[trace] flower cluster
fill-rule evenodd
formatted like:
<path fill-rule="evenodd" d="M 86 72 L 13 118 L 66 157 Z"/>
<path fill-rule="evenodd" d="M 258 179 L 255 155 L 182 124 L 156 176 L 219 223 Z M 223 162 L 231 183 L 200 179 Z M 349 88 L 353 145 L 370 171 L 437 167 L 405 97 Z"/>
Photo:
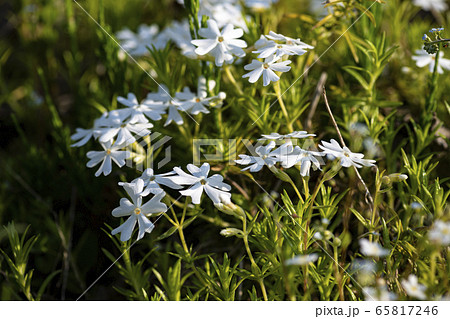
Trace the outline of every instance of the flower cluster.
<path fill-rule="evenodd" d="M 340 165 L 344 167 L 349 167 L 353 166 L 357 168 L 364 166 L 374 166 L 375 161 L 371 160 L 363 159 L 364 155 L 359 153 L 353 153 L 346 146 L 342 147 L 333 139 L 329 142 L 322 141 L 322 145 L 319 145 L 323 152 L 302 149 L 300 146 L 293 146 L 292 139 L 300 139 L 315 136 L 304 131 L 297 131 L 286 135 L 281 135 L 277 133 L 273 133 L 269 135 L 265 135 L 258 141 L 271 141 L 265 146 L 261 145 L 256 147 L 254 151 L 255 154 L 251 156 L 243 154 L 239 155 L 240 159 L 235 161 L 236 163 L 249 166 L 243 169 L 252 172 L 258 172 L 265 166 L 272 168 L 275 164 L 280 163 L 282 167 L 289 168 L 296 166 L 299 168 L 301 176 L 309 176 L 311 167 L 314 170 L 320 170 L 320 166 L 324 164 L 322 157 L 327 156 L 333 159 L 339 159 Z M 274 150 L 276 145 L 275 140 L 283 140 L 286 142 Z"/>
<path fill-rule="evenodd" d="M 117 101 L 125 107 L 107 112 L 94 121 L 94 126 L 89 129 L 78 128 L 71 138 L 76 141 L 71 147 L 79 147 L 84 145 L 92 138 L 98 140 L 104 150 L 87 152 L 87 156 L 90 160 L 86 166 L 90 168 L 102 163 L 95 176 L 110 174 L 112 169 L 112 161 L 120 167 L 125 166 L 126 160 L 136 155 L 126 148 L 136 142 L 137 138 L 145 137 L 151 133 L 153 125 L 150 121 L 156 121 L 161 120 L 163 115 L 167 115 L 165 126 L 173 122 L 180 125 L 184 122 L 180 112 L 186 112 L 189 116 L 201 113 L 209 113 L 208 107 L 220 107 L 226 96 L 222 91 L 216 96 L 208 96 L 208 89 L 214 88 L 216 82 L 212 81 L 207 84 L 204 77 L 199 77 L 198 82 L 198 88 L 195 94 L 186 86 L 183 91 L 175 94 L 175 98 L 172 98 L 166 86 L 160 85 L 157 93 L 149 93 L 143 101 L 139 102 L 134 94 L 130 93 L 126 97 L 118 97 Z"/>
<path fill-rule="evenodd" d="M 257 59 L 264 59 L 262 62 L 254 58 L 251 63 L 245 66 L 244 69 L 250 71 L 250 72 L 242 76 L 245 78 L 249 78 L 249 83 L 255 83 L 263 74 L 263 85 L 266 86 L 272 82 L 277 82 L 280 78 L 275 72 L 288 72 L 291 67 L 287 65 L 291 63 L 291 61 L 286 59 L 288 56 L 299 55 L 299 56 L 305 54 L 307 49 L 312 49 L 315 48 L 303 42 L 299 39 L 295 39 L 270 31 L 268 35 L 262 35 L 258 41 L 254 45 L 257 49 L 253 53 L 258 54 Z"/>
<path fill-rule="evenodd" d="M 176 167 L 170 172 L 161 174 L 157 174 L 150 168 L 145 170 L 141 176 L 128 183 L 122 182 L 118 184 L 123 187 L 131 199 L 131 201 L 126 198 L 120 199 L 120 206 L 114 209 L 111 214 L 115 217 L 120 217 L 129 216 L 129 218 L 121 225 L 112 231 L 113 235 L 121 233 L 120 240 L 125 241 L 130 239 L 133 231 L 137 222 L 139 226 L 138 240 L 144 236 L 145 232 L 149 233 L 153 230 L 154 226 L 147 217 L 166 212 L 168 208 L 161 200 L 165 197 L 166 193 L 162 187 L 166 187 L 171 189 L 180 190 L 181 196 L 191 197 L 194 204 L 200 204 L 202 194 L 204 191 L 214 204 L 229 204 L 231 201 L 231 186 L 223 182 L 223 178 L 220 174 L 215 174 L 209 177 L 210 165 L 205 162 L 200 168 L 192 164 L 187 164 L 188 173 L 184 172 L 180 167 Z M 143 199 L 153 193 L 153 197 L 143 205 Z"/>
<path fill-rule="evenodd" d="M 174 21 L 161 30 L 156 24 L 150 25 L 143 24 L 139 26 L 136 33 L 126 28 L 117 32 L 116 37 L 120 44 L 122 49 L 131 55 L 137 57 L 143 56 L 148 54 L 148 48 L 163 49 L 170 40 L 177 45 L 182 54 L 190 58 L 196 59 L 199 56 L 194 52 L 195 46 L 191 43 L 192 39 L 188 21 L 185 19 L 181 21 Z M 201 0 L 198 14 L 200 20 L 202 16 L 207 16 L 216 22 L 218 28 L 222 28 L 229 24 L 242 30 L 247 32 L 247 26 L 242 12 L 243 8 L 238 0 L 228 0 L 224 1 L 214 0 Z M 246 7 L 258 9 L 262 8 L 267 9 L 277 0 L 248 0 L 244 3 Z M 177 0 L 181 5 L 185 5 L 183 0 Z"/>

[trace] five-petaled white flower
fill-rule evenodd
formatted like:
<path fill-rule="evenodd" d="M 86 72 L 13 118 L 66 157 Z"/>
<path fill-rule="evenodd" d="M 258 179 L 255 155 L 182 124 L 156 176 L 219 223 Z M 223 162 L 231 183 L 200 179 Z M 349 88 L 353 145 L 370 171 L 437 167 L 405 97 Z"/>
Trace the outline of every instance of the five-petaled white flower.
<path fill-rule="evenodd" d="M 191 185 L 188 189 L 179 192 L 183 195 L 191 197 L 194 204 L 200 204 L 201 196 L 204 190 L 209 198 L 216 204 L 222 203 L 226 204 L 230 203 L 231 194 L 227 192 L 231 191 L 231 186 L 223 182 L 223 178 L 221 175 L 217 174 L 208 177 L 210 166 L 208 163 L 204 163 L 200 168 L 192 164 L 187 164 L 187 169 L 192 175 L 185 173 L 180 167 L 175 167 L 174 170 L 178 175 L 169 177 L 173 182 L 179 185 Z"/>
<path fill-rule="evenodd" d="M 245 0 L 245 6 L 252 9 L 257 10 L 262 10 L 269 9 L 272 5 L 274 3 L 278 1 L 279 0 Z"/>
<path fill-rule="evenodd" d="M 354 166 L 360 168 L 363 166 L 374 166 L 375 160 L 369 160 L 363 159 L 364 155 L 360 153 L 354 153 L 350 151 L 347 147 L 341 147 L 335 139 L 331 139 L 331 143 L 323 141 L 322 142 L 323 145 L 318 146 L 323 150 L 325 154 L 328 154 L 339 159 L 341 166 L 345 167 L 349 167 Z"/>
<path fill-rule="evenodd" d="M 377 288 L 371 287 L 364 287 L 362 290 L 366 301 L 393 301 L 397 299 L 397 295 L 387 289 L 387 285 L 385 283 L 383 284 L 378 284 Z"/>
<path fill-rule="evenodd" d="M 307 265 L 310 263 L 315 262 L 318 258 L 318 254 L 314 253 L 310 254 L 304 255 L 298 255 L 285 261 L 285 265 L 287 266 L 294 265 L 301 265 L 299 266 Z"/>
<path fill-rule="evenodd" d="M 430 11 L 435 10 L 441 12 L 447 10 L 448 6 L 445 1 L 446 0 L 413 0 L 413 4 L 420 7 L 426 11 Z"/>
<path fill-rule="evenodd" d="M 145 232 L 149 233 L 153 230 L 154 225 L 147 217 L 153 214 L 162 213 L 167 211 L 167 206 L 159 201 L 165 196 L 165 192 L 161 192 L 157 194 L 145 204 L 142 204 L 142 198 L 149 193 L 144 190 L 144 182 L 142 179 L 138 179 L 135 183 L 123 183 L 122 185 L 132 200 L 132 202 L 126 198 L 122 198 L 120 201 L 120 206 L 116 208 L 111 212 L 114 217 L 119 217 L 130 216 L 124 223 L 112 231 L 112 235 L 116 235 L 117 233 L 121 233 L 120 240 L 122 241 L 126 241 L 130 239 L 137 221 L 139 226 L 139 231 L 137 239 L 138 241 L 144 236 Z"/>
<path fill-rule="evenodd" d="M 128 120 L 123 120 L 120 113 L 116 110 L 109 112 L 108 119 L 110 121 L 104 123 L 104 126 L 97 129 L 97 133 L 99 136 L 99 142 L 105 143 L 109 141 L 113 141 L 116 137 L 115 144 L 127 146 L 135 142 L 136 139 L 133 134 L 137 135 L 142 137 L 151 134 L 149 129 L 153 127 L 153 124 L 149 123 L 148 121 L 143 123 L 140 122 L 132 123 Z"/>
<path fill-rule="evenodd" d="M 172 121 L 179 125 L 183 124 L 184 121 L 179 111 L 184 111 L 181 108 L 181 103 L 178 99 L 174 99 L 169 93 L 169 90 L 166 85 L 163 84 L 158 86 L 158 92 L 154 93 L 148 93 L 146 100 L 142 103 L 148 104 L 155 103 L 161 103 L 161 106 L 168 115 L 168 116 L 164 125 L 165 126 L 169 125 Z"/>
<path fill-rule="evenodd" d="M 118 102 L 128 107 L 116 110 L 122 120 L 128 119 L 128 122 L 132 124 L 137 123 L 147 123 L 148 121 L 147 117 L 155 121 L 160 120 L 162 114 L 165 114 L 164 108 L 161 104 L 153 103 L 145 99 L 142 103 L 139 103 L 136 97 L 133 93 L 128 93 L 127 98 L 121 97 L 120 96 L 117 98 Z"/>
<path fill-rule="evenodd" d="M 274 153 L 278 155 L 278 158 L 284 168 L 289 168 L 295 165 L 300 165 L 300 175 L 305 177 L 310 175 L 310 170 L 312 165 L 314 170 L 320 169 L 321 164 L 317 158 L 319 156 L 323 156 L 324 154 L 320 152 L 310 151 L 304 150 L 298 146 L 293 147 L 291 142 L 288 142 L 289 145 L 286 152 L 281 151 L 279 154 L 277 149 Z"/>
<path fill-rule="evenodd" d="M 202 39 L 192 40 L 191 43 L 198 47 L 194 52 L 200 55 L 210 54 L 215 57 L 215 62 L 216 66 L 222 66 L 224 62 L 231 63 L 235 56 L 240 57 L 246 56 L 243 50 L 247 45 L 245 41 L 239 39 L 243 34 L 243 30 L 239 28 L 235 29 L 232 24 L 227 24 L 221 32 L 215 20 L 209 19 L 207 22 L 207 28 L 201 28 L 198 34 L 206 39 Z"/>
<path fill-rule="evenodd" d="M 166 186 L 173 189 L 181 189 L 182 187 L 172 181 L 170 178 L 176 175 L 174 171 L 166 173 L 160 174 L 154 174 L 154 169 L 148 168 L 143 172 L 142 176 L 136 179 L 131 182 L 136 182 L 141 178 L 144 182 L 145 191 L 150 193 L 157 194 L 164 191 L 163 190 L 160 185 Z"/>
<path fill-rule="evenodd" d="M 252 71 L 242 76 L 244 78 L 249 78 L 249 83 L 255 83 L 263 74 L 263 85 L 265 86 L 269 85 L 271 81 L 274 82 L 278 81 L 281 78 L 273 71 L 285 72 L 290 71 L 291 67 L 287 65 L 293 62 L 289 60 L 278 62 L 278 58 L 270 57 L 266 58 L 264 62 L 259 61 L 254 59 L 250 64 L 244 66 L 244 70 L 250 70 Z"/>
<path fill-rule="evenodd" d="M 440 220 L 436 220 L 438 221 L 435 221 L 430 231 L 429 230 L 428 238 L 433 242 L 440 245 L 449 246 L 450 244 L 450 222 L 445 222 Z"/>
<path fill-rule="evenodd" d="M 269 35 L 266 35 L 267 38 L 274 41 L 284 42 L 288 45 L 296 45 L 303 49 L 313 49 L 314 47 L 303 42 L 299 39 L 295 39 L 285 36 L 281 34 L 278 34 L 270 30 Z"/>
<path fill-rule="evenodd" d="M 310 49 L 315 48 L 302 42 L 298 39 L 296 40 L 274 32 L 270 31 L 269 35 L 264 36 L 269 40 L 266 42 L 261 41 L 261 37 L 257 42 L 260 47 L 256 50 L 251 52 L 259 54 L 257 58 L 267 58 L 271 56 L 275 56 L 277 58 L 281 57 L 285 55 L 302 55 L 308 52 L 304 49 Z M 260 46 L 264 43 L 262 47 Z"/>
<path fill-rule="evenodd" d="M 225 99 L 226 95 L 224 92 L 220 92 L 217 96 L 207 97 L 208 95 L 206 81 L 205 77 L 201 76 L 198 80 L 197 94 L 192 93 L 188 87 L 184 88 L 183 92 L 176 93 L 176 97 L 180 102 L 180 110 L 196 115 L 199 113 L 204 113 L 206 114 L 210 112 L 205 106 L 211 106 L 212 103 Z M 210 87 L 215 86 L 215 81 L 210 81 Z"/>
<path fill-rule="evenodd" d="M 168 38 L 174 42 L 180 49 L 182 54 L 187 57 L 193 59 L 195 59 L 199 56 L 194 52 L 196 47 L 191 43 L 192 38 L 189 29 L 189 24 L 187 19 L 185 19 L 180 22 L 174 20 L 167 28 L 166 26 L 165 32 Z"/>
<path fill-rule="evenodd" d="M 428 65 L 430 73 L 431 72 L 435 71 L 434 70 L 436 58 L 436 54 L 428 54 L 426 51 L 422 50 L 416 50 L 416 55 L 412 56 L 412 60 L 416 61 L 416 65 L 421 68 L 426 66 Z M 444 54 L 441 50 L 439 53 L 439 59 L 437 68 L 437 72 L 441 74 L 443 73 L 443 69 L 448 70 L 450 70 L 450 59 L 445 59 L 444 56 L 443 58 Z"/>
<path fill-rule="evenodd" d="M 76 129 L 76 133 L 71 136 L 71 140 L 77 141 L 79 141 L 71 145 L 71 147 L 79 147 L 85 145 L 89 140 L 89 139 L 93 137 L 96 138 L 98 137 L 98 129 L 103 126 L 108 125 L 109 121 L 107 117 L 108 117 L 108 112 L 104 112 L 101 117 L 95 120 L 93 128 L 89 129 L 85 129 L 79 128 Z"/>
<path fill-rule="evenodd" d="M 96 178 L 103 173 L 105 176 L 111 173 L 112 167 L 112 160 L 121 168 L 125 164 L 125 160 L 130 156 L 129 152 L 120 150 L 124 147 L 116 143 L 112 146 L 110 141 L 109 141 L 105 143 L 100 143 L 104 151 L 89 151 L 86 156 L 91 160 L 85 165 L 89 168 L 95 167 L 98 163 L 102 162 L 98 170 L 95 174 Z"/>
<path fill-rule="evenodd" d="M 131 55 L 136 57 L 146 55 L 149 53 L 147 47 L 152 48 L 152 45 L 159 49 L 163 48 L 167 43 L 168 39 L 163 32 L 159 33 L 159 29 L 157 25 L 153 25 L 149 26 L 143 24 L 138 27 L 137 33 L 132 32 L 128 29 L 120 30 L 116 35 L 120 43 L 123 50 L 127 52 Z"/>
<path fill-rule="evenodd" d="M 364 255 L 372 257 L 381 257 L 385 256 L 389 254 L 389 250 L 386 249 L 377 243 L 370 242 L 369 240 L 362 238 L 359 242 L 361 247 L 361 251 Z"/>
<path fill-rule="evenodd" d="M 415 275 L 411 274 L 406 281 L 404 278 L 401 282 L 401 283 L 407 294 L 412 297 L 422 300 L 426 299 L 425 290 L 426 292 L 426 286 L 423 285 L 418 282 L 418 278 Z"/>
<path fill-rule="evenodd" d="M 278 156 L 279 151 L 275 154 L 272 150 L 276 145 L 274 141 L 271 141 L 268 145 L 264 146 L 259 146 L 255 148 L 255 152 L 258 156 L 250 156 L 243 154 L 239 155 L 240 159 L 234 161 L 237 163 L 243 165 L 247 165 L 251 164 L 251 165 L 241 170 L 250 170 L 250 172 L 257 172 L 261 170 L 266 164 L 269 168 L 273 166 L 279 161 Z"/>

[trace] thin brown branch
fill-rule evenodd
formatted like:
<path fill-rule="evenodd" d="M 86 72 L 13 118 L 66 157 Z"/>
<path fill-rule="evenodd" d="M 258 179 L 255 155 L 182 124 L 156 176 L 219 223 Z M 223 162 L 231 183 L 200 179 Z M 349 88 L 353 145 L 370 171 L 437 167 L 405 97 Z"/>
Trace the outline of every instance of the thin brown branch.
<path fill-rule="evenodd" d="M 342 147 L 346 147 L 346 145 L 339 128 L 336 122 L 328 102 L 325 86 L 323 86 L 323 95 L 326 107 L 335 128 L 338 134 Z M 368 188 L 366 184 L 362 178 L 358 170 L 355 166 L 353 166 L 357 176 L 359 180 L 365 189 L 366 192 L 365 197 L 366 201 L 369 206 L 372 206 L 374 203 L 373 199 Z"/>

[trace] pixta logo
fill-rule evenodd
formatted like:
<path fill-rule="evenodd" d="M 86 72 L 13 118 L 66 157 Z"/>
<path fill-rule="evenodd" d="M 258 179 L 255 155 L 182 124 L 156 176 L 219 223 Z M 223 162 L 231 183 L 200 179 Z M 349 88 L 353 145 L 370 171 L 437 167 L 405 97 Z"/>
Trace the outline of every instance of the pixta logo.
<path fill-rule="evenodd" d="M 160 169 L 165 165 L 171 161 L 171 146 L 166 144 L 173 138 L 158 132 L 152 132 L 151 134 L 141 137 L 131 144 L 127 146 L 126 150 L 130 153 L 130 157 L 126 161 L 126 166 L 134 168 L 138 171 L 143 171 L 147 168 Z M 163 158 L 156 162 L 155 161 L 157 157 L 161 157 L 162 154 Z"/>

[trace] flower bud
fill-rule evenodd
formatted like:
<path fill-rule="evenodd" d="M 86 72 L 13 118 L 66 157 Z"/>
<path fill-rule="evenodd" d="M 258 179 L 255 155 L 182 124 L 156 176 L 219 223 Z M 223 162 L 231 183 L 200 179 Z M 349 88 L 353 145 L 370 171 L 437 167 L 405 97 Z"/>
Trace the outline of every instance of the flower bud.
<path fill-rule="evenodd" d="M 236 236 L 240 238 L 242 238 L 244 234 L 241 230 L 234 228 L 224 228 L 226 229 L 222 229 L 220 232 L 221 235 L 227 237 Z"/>
<path fill-rule="evenodd" d="M 189 14 L 193 16 L 197 16 L 199 11 L 199 0 L 184 0 L 184 4 L 186 9 Z"/>
<path fill-rule="evenodd" d="M 408 176 L 405 174 L 395 173 L 387 176 L 383 176 L 382 179 L 382 183 L 389 185 L 395 182 L 400 182 L 404 181 L 408 179 Z"/>
<path fill-rule="evenodd" d="M 226 204 L 222 203 L 218 203 L 214 204 L 217 209 L 226 214 L 234 216 L 239 218 L 240 219 L 244 219 L 246 218 L 245 211 L 239 206 L 231 202 L 230 202 Z"/>
<path fill-rule="evenodd" d="M 274 166 L 273 166 L 269 168 L 274 174 L 276 177 L 283 181 L 287 182 L 292 183 L 292 181 L 288 174 L 280 170 Z"/>

